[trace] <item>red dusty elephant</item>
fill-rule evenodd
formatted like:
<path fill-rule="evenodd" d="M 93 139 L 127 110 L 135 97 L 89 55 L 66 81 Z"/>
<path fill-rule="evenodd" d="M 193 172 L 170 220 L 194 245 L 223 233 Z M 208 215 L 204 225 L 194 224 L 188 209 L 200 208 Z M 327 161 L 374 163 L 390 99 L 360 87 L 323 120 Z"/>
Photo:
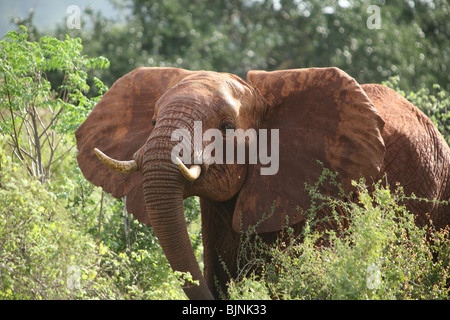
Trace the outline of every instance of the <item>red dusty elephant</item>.
<path fill-rule="evenodd" d="M 79 165 L 86 178 L 116 197 L 127 196 L 127 208 L 138 220 L 152 227 L 172 268 L 184 272 L 189 271 L 200 286 L 186 284 L 183 288 L 190 299 L 218 298 L 215 280 L 223 289 L 230 276 L 236 276 L 240 233 L 258 222 L 258 231 L 264 240 L 271 241 L 287 220 L 298 233 L 306 217 L 297 208 L 308 208 L 310 201 L 304 182 L 313 183 L 320 177 L 323 166 L 338 172 L 339 181 L 346 191 L 351 189 L 351 181 L 364 176 L 370 182 L 386 175 L 390 184 L 401 183 L 407 194 L 413 192 L 419 197 L 442 200 L 450 198 L 450 150 L 430 120 L 413 105 L 389 88 L 374 84 L 360 85 L 346 73 L 336 68 L 314 68 L 268 72 L 249 71 L 246 82 L 233 74 L 165 68 L 139 68 L 117 80 L 76 132 Z M 210 161 L 201 154 L 213 141 L 225 148 L 229 130 L 256 131 L 256 140 L 266 134 L 266 155 L 271 154 L 274 163 L 259 161 Z M 183 212 L 183 199 L 194 195 L 200 197 L 205 266 L 203 275 L 195 258 L 188 235 Z M 418 224 L 424 224 L 428 213 L 438 229 L 450 223 L 450 207 L 430 202 L 410 202 L 409 209 L 416 215 Z M 194 139 L 190 153 L 184 149 L 178 154 L 182 160 L 173 158 L 173 151 L 183 139 L 174 139 L 174 132 L 185 132 L 195 136 L 199 122 L 201 140 Z M 215 129 L 208 142 L 204 134 L 210 129 Z M 250 138 L 243 143 L 250 156 Z M 274 165 L 271 174 L 262 174 L 270 165 Z M 216 156 L 223 151 L 217 149 L 208 156 Z M 223 268 L 222 261 L 227 265 L 227 273 Z"/>

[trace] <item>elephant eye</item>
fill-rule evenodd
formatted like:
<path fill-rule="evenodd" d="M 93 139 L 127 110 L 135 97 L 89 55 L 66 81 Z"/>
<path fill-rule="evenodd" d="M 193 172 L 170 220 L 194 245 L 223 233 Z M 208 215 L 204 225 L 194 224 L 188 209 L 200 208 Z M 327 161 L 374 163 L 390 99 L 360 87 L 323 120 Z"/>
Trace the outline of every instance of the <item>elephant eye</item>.
<path fill-rule="evenodd" d="M 226 122 L 227 123 L 222 123 L 220 126 L 221 130 L 224 132 L 228 129 L 234 129 L 234 125 L 232 123 Z"/>
<path fill-rule="evenodd" d="M 156 119 L 152 119 L 152 125 L 155 126 L 156 124 Z"/>

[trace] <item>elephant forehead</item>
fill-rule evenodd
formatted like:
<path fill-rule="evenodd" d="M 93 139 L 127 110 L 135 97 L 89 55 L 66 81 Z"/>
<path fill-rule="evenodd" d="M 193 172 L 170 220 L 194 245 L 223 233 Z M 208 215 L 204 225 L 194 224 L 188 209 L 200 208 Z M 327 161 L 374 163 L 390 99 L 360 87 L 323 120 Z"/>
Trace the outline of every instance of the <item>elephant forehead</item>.
<path fill-rule="evenodd" d="M 185 104 L 198 105 L 231 106 L 237 113 L 238 111 L 241 97 L 246 93 L 245 87 L 238 81 L 229 76 L 212 72 L 203 72 L 198 75 L 189 76 L 168 91 L 159 100 L 156 107 L 158 108 L 164 105 L 180 102 Z"/>

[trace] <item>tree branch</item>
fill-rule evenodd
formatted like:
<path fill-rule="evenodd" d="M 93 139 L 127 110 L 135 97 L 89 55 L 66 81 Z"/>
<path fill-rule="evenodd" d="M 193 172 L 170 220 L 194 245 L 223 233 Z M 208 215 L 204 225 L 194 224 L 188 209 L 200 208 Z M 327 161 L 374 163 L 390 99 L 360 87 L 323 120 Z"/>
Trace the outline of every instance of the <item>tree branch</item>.
<path fill-rule="evenodd" d="M 24 159 L 21 153 L 20 152 L 18 138 L 18 134 L 17 134 L 15 121 L 14 114 L 12 107 L 10 92 L 9 88 L 7 90 L 6 89 L 9 106 L 8 110 L 9 109 L 11 117 L 14 134 L 13 140 L 15 144 L 15 148 L 17 149 L 17 156 L 22 160 Z M 4 81 L 6 86 L 8 87 L 8 83 L 7 78 L 5 73 L 4 77 Z"/>

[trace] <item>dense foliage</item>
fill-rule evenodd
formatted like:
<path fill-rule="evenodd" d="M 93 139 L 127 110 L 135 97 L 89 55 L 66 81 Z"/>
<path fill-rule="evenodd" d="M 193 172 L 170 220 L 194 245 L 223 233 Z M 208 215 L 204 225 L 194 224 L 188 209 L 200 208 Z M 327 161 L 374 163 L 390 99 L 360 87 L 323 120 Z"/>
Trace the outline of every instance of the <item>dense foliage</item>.
<path fill-rule="evenodd" d="M 87 72 L 92 69 L 108 67 L 109 63 L 107 59 L 103 57 L 88 59 L 80 53 L 83 49 L 80 39 L 73 39 L 67 36 L 63 42 L 48 36 L 42 38 L 37 42 L 27 40 L 28 35 L 25 27 L 21 26 L 20 32 L 9 31 L 4 38 L 0 50 L 0 65 L 1 83 L 0 92 L 1 112 L 0 134 L 24 168 L 33 176 L 43 181 L 48 180 L 54 168 L 65 158 L 73 145 L 72 133 L 79 126 L 107 88 L 103 84 L 99 79 L 94 77 L 93 81 L 100 94 L 96 97 L 89 99 L 85 94 L 91 89 L 87 83 Z M 66 144 L 69 138 L 71 143 Z M 52 77 L 54 82 L 49 82 Z"/>
<path fill-rule="evenodd" d="M 407 197 L 400 186 L 393 192 L 379 182 L 373 185 L 373 191 L 369 192 L 365 180 L 352 182 L 359 192 L 356 201 L 345 201 L 330 197 L 325 197 L 317 191 L 321 184 L 335 181 L 336 175 L 325 170 L 316 184 L 306 186 L 313 200 L 313 204 L 308 211 L 308 220 L 299 239 L 295 238 L 290 228 L 286 228 L 284 239 L 271 246 L 264 244 L 256 235 L 256 241 L 251 229 L 245 236 L 243 251 L 254 258 L 240 269 L 240 278 L 230 284 L 229 294 L 232 299 L 360 299 L 449 299 L 450 261 L 450 252 L 449 229 L 438 232 L 434 229 L 431 222 L 427 227 L 419 228 L 414 224 L 414 215 L 407 211 L 402 203 Z M 334 220 L 339 227 L 335 230 L 324 230 L 317 227 L 320 221 L 316 217 L 317 208 L 325 206 L 331 209 L 331 216 L 324 218 Z M 261 252 L 269 255 L 270 263 L 263 262 L 258 257 Z M 252 271 L 256 266 L 263 270 L 263 276 L 256 276 Z M 339 213 L 339 208 L 351 213 L 345 218 Z M 318 247 L 317 242 L 328 241 L 326 246 Z"/>
<path fill-rule="evenodd" d="M 105 57 L 91 58 L 83 57 L 81 40 L 68 37 L 63 41 L 46 36 L 37 41 L 29 41 L 26 28 L 21 26 L 20 31 L 10 31 L 0 42 L 1 91 L 0 100 L 0 132 L 3 138 L 0 147 L 0 298 L 13 299 L 49 299 L 92 298 L 111 299 L 134 298 L 180 298 L 184 296 L 151 230 L 130 217 L 124 210 L 123 200 L 115 200 L 85 180 L 76 164 L 76 156 L 74 132 L 107 89 L 99 79 L 89 76 L 89 70 L 108 67 L 109 63 Z M 200 255 L 198 216 L 198 200 L 194 198 L 186 200 L 187 224 L 192 225 L 193 246 Z"/>
<path fill-rule="evenodd" d="M 449 144 L 450 119 L 449 74 L 446 69 L 450 63 L 448 1 L 421 1 L 377 2 L 381 15 L 380 29 L 367 28 L 369 1 L 237 1 L 231 0 L 195 1 L 174 0 L 160 1 L 125 0 L 113 2 L 126 18 L 117 22 L 89 9 L 82 14 L 82 28 L 70 30 L 61 24 L 51 36 L 43 34 L 33 26 L 33 15 L 19 21 L 27 26 L 9 32 L 0 42 L 0 224 L 0 299 L 178 299 L 186 297 L 177 283 L 188 276 L 172 272 L 153 232 L 126 212 L 123 199 L 115 199 L 84 179 L 77 165 L 74 131 L 116 79 L 137 66 L 170 66 L 231 72 L 244 77 L 247 70 L 329 66 L 340 67 L 361 82 L 386 82 L 429 115 Z M 243 266 L 239 279 L 229 285 L 230 298 L 335 299 L 448 299 L 449 245 L 447 231 L 425 235 L 428 230 L 413 226 L 412 217 L 402 206 L 403 193 L 376 184 L 372 194 L 358 181 L 359 198 L 350 203 L 328 198 L 330 207 L 346 207 L 351 212 L 348 229 L 326 234 L 332 246 L 317 249 L 316 240 L 324 235 L 315 230 L 313 219 L 304 231 L 302 243 L 289 241 L 270 246 L 263 245 L 252 235 L 244 239 L 243 251 L 264 252 L 272 257 L 271 263 L 263 266 L 263 277 L 257 277 Z M 195 252 L 200 262 L 202 253 L 198 198 L 185 199 L 186 220 Z M 312 197 L 319 196 L 315 186 L 308 186 Z M 85 27 L 90 21 L 94 28 Z"/>
<path fill-rule="evenodd" d="M 176 276 L 172 272 L 152 230 L 124 214 L 122 201 L 116 200 L 104 194 L 98 189 L 87 183 L 78 171 L 70 172 L 70 178 L 60 181 L 42 183 L 31 177 L 1 149 L 0 202 L 0 299 L 181 299 L 185 297 L 180 287 Z M 196 198 L 186 200 L 185 205 L 189 216 L 198 216 L 198 205 Z M 198 240 L 198 226 L 189 221 L 195 251 L 200 255 L 201 251 Z M 123 219 L 131 219 L 128 234 Z"/>
<path fill-rule="evenodd" d="M 450 7 L 447 0 L 422 1 L 346 0 L 307 0 L 258 0 L 254 1 L 220 0 L 173 0 L 159 1 L 137 0 L 114 1 L 124 19 L 119 23 L 89 8 L 82 16 L 82 24 L 94 24 L 94 33 L 86 28 L 68 30 L 64 24 L 57 33 L 62 39 L 66 33 L 82 38 L 90 54 L 107 56 L 113 65 L 102 79 L 109 85 L 120 76 L 138 66 L 172 66 L 196 70 L 201 69 L 229 72 L 244 77 L 249 69 L 272 70 L 294 68 L 335 66 L 344 70 L 361 83 L 373 82 L 380 83 L 392 76 L 398 76 L 402 90 L 415 91 L 438 84 L 445 90 L 450 90 L 450 48 L 448 44 L 450 28 Z M 379 22 L 374 15 L 373 4 L 379 8 Z"/>

